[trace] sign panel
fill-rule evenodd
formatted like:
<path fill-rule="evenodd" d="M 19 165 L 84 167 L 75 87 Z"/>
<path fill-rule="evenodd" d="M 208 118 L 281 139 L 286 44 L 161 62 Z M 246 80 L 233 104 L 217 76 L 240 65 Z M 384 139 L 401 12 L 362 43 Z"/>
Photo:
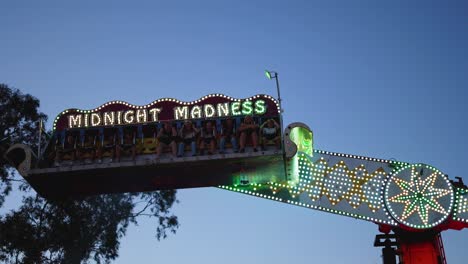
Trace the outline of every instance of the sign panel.
<path fill-rule="evenodd" d="M 121 101 L 112 101 L 104 104 L 97 108 L 91 110 L 71 109 L 65 110 L 57 116 L 54 122 L 54 130 L 59 130 L 78 128 L 87 128 L 120 125 L 126 125 L 152 123 L 163 121 L 171 121 L 195 119 L 206 119 L 252 115 L 257 116 L 274 117 L 279 115 L 279 104 L 274 98 L 268 95 L 257 95 L 244 99 L 238 99 L 220 94 L 212 94 L 191 102 L 185 102 L 170 98 L 156 100 L 151 103 L 144 106 L 137 106 Z"/>

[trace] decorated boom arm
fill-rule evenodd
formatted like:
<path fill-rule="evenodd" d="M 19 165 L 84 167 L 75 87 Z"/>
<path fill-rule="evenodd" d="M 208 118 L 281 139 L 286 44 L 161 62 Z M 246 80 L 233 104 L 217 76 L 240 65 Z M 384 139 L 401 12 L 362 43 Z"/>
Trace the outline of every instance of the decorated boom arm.
<path fill-rule="evenodd" d="M 380 225 L 397 226 L 401 228 L 414 231 L 432 228 L 437 230 L 452 229 L 461 229 L 468 226 L 468 189 L 464 186 L 455 186 L 444 173 L 429 165 L 421 164 L 411 164 L 403 162 L 338 153 L 312 149 L 312 133 L 306 125 L 299 123 L 289 125 L 285 132 L 286 158 L 288 179 L 284 182 L 251 183 L 247 185 L 220 186 L 220 188 L 312 209 L 356 218 L 373 222 Z"/>

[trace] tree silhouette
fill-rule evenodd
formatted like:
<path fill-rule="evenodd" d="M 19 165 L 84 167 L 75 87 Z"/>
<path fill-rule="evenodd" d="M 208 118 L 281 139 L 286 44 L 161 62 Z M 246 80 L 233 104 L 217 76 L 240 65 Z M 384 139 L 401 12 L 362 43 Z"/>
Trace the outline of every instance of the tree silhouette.
<path fill-rule="evenodd" d="M 156 219 L 155 235 L 158 240 L 166 237 L 169 232 L 175 233 L 179 225 L 177 217 L 171 213 L 170 208 L 177 202 L 175 190 L 160 191 L 136 194 L 118 194 L 94 196 L 78 200 L 49 201 L 34 194 L 29 185 L 17 176 L 4 159 L 3 155 L 10 145 L 17 143 L 24 143 L 34 147 L 38 138 L 38 120 L 48 118 L 38 110 L 40 105 L 39 100 L 32 96 L 11 88 L 4 84 L 0 84 L 0 197 L 0 207 L 4 204 L 5 198 L 12 190 L 12 183 L 18 182 L 18 192 L 22 192 L 23 198 L 20 207 L 0 217 L 0 262 L 11 263 L 86 263 L 92 260 L 97 263 L 108 263 L 117 258 L 120 241 L 130 224 L 137 224 L 137 220 L 141 217 L 152 217 Z"/>

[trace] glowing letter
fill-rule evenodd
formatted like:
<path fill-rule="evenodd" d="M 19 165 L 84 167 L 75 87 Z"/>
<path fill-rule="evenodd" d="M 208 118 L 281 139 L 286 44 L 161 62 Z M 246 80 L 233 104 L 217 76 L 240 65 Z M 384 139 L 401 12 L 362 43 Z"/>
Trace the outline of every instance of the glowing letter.
<path fill-rule="evenodd" d="M 215 116 L 216 112 L 216 111 L 213 105 L 209 104 L 205 104 L 207 105 L 204 105 L 204 116 L 208 118 Z"/>
<path fill-rule="evenodd" d="M 217 108 L 218 116 L 220 117 L 225 116 L 229 116 L 229 103 L 219 103 L 218 105 L 217 103 Z"/>
<path fill-rule="evenodd" d="M 252 101 L 246 101 L 242 102 L 242 114 L 245 115 L 251 115 L 253 111 L 252 105 Z"/>
<path fill-rule="evenodd" d="M 266 113 L 266 108 L 265 101 L 263 100 L 257 100 L 255 103 L 255 114 L 257 115 L 261 115 L 265 113 Z"/>
<path fill-rule="evenodd" d="M 81 127 L 81 125 L 82 115 L 70 115 L 68 116 L 69 124 L 69 128 L 80 127 Z"/>
<path fill-rule="evenodd" d="M 105 112 L 104 115 L 104 124 L 105 126 L 110 125 L 114 125 L 115 121 L 115 112 Z"/>
<path fill-rule="evenodd" d="M 184 107 L 179 106 L 174 108 L 174 112 L 175 120 L 184 119 L 188 119 L 188 106 L 182 106 Z"/>
<path fill-rule="evenodd" d="M 191 118 L 193 119 L 198 118 L 202 118 L 202 111 L 201 107 L 196 105 L 197 106 L 194 106 L 191 110 Z"/>
<path fill-rule="evenodd" d="M 154 108 L 150 110 L 149 111 L 149 112 L 152 116 L 152 120 L 150 121 L 154 122 L 158 121 L 158 115 L 161 111 L 161 109 L 159 108 Z"/>
<path fill-rule="evenodd" d="M 85 114 L 84 117 L 84 126 L 87 127 L 89 126 L 89 114 Z"/>
<path fill-rule="evenodd" d="M 101 117 L 99 113 L 92 113 L 91 116 L 91 126 L 97 126 L 101 125 Z"/>
<path fill-rule="evenodd" d="M 138 109 L 136 113 L 136 117 L 137 123 L 146 123 L 147 121 L 147 110 L 145 109 Z"/>
<path fill-rule="evenodd" d="M 240 102 L 233 102 L 231 105 L 231 111 L 232 115 L 241 115 L 240 108 Z"/>
<path fill-rule="evenodd" d="M 128 124 L 133 123 L 134 119 L 134 112 L 133 110 L 129 110 L 125 112 L 123 116 L 124 118 L 124 124 Z"/>
<path fill-rule="evenodd" d="M 119 125 L 123 124 L 122 119 L 122 117 L 123 111 L 118 111 L 117 114 L 117 124 Z"/>

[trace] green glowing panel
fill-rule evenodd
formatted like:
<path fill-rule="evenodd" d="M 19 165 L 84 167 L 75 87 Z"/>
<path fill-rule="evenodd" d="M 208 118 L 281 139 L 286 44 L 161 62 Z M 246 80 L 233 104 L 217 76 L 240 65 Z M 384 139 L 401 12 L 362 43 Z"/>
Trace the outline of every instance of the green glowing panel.
<path fill-rule="evenodd" d="M 313 156 L 313 132 L 303 127 L 295 127 L 291 129 L 290 135 L 289 135 L 291 140 L 296 144 L 297 148 L 297 152 L 301 152 L 311 157 Z"/>
<path fill-rule="evenodd" d="M 232 174 L 231 179 L 234 186 L 242 185 L 259 184 L 263 184 L 267 182 L 281 182 L 285 181 L 284 170 L 284 164 L 282 161 L 282 156 L 278 155 L 274 155 L 264 159 L 262 165 L 256 164 L 250 165 L 250 167 L 248 163 L 243 163 L 242 168 L 238 171 Z"/>
<path fill-rule="evenodd" d="M 434 227 L 446 220 L 452 211 L 454 202 L 454 192 L 451 184 L 446 176 L 438 170 L 430 166 L 421 164 L 413 164 L 401 168 L 395 172 L 390 176 L 385 188 L 384 198 L 387 208 L 394 219 L 400 223 L 412 228 L 423 229 Z"/>
<path fill-rule="evenodd" d="M 300 173 L 299 170 L 301 166 L 299 159 L 299 155 L 304 155 L 310 158 L 313 156 L 313 133 L 308 129 L 304 127 L 298 126 L 292 128 L 289 132 L 289 138 L 294 144 L 296 148 L 296 155 L 289 159 L 287 163 L 287 171 L 289 182 L 290 184 L 295 185 L 299 182 Z"/>

